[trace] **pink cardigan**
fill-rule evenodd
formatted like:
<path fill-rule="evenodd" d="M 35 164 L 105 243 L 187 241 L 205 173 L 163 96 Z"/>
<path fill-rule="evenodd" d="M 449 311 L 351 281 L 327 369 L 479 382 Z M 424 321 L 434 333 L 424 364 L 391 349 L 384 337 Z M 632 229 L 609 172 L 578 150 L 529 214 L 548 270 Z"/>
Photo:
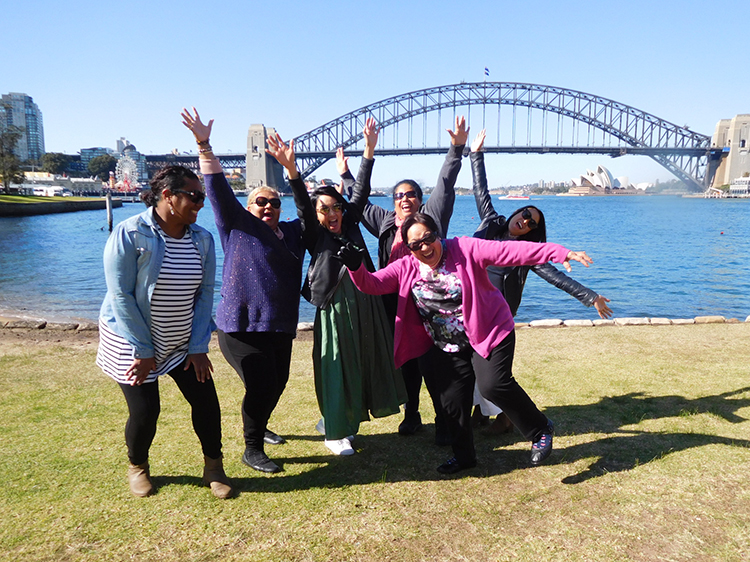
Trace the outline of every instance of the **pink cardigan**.
<path fill-rule="evenodd" d="M 565 260 L 570 250 L 556 244 L 515 241 L 500 241 L 486 240 L 469 237 L 447 239 L 443 263 L 448 271 L 457 273 L 462 283 L 462 300 L 465 330 L 472 348 L 485 358 L 514 328 L 514 319 L 505 300 L 499 290 L 492 285 L 485 270 L 489 265 L 506 266 L 537 265 L 551 260 L 561 264 Z M 419 275 L 419 261 L 411 254 L 374 273 L 370 273 L 363 265 L 357 271 L 350 271 L 350 275 L 357 288 L 368 294 L 385 294 L 398 293 L 398 301 L 394 337 L 394 360 L 397 368 L 410 359 L 418 357 L 427 352 L 433 344 L 433 340 L 426 330 L 411 295 L 411 290 Z"/>

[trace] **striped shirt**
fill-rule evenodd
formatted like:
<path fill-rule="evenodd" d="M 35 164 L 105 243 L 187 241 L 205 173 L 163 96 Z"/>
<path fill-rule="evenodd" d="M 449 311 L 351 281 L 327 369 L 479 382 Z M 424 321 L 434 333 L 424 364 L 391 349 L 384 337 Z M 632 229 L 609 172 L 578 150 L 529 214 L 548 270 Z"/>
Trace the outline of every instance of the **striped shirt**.
<path fill-rule="evenodd" d="M 151 300 L 151 334 L 154 350 L 155 368 L 143 382 L 152 382 L 182 363 L 187 355 L 189 341 L 191 333 L 195 302 L 195 296 L 202 282 L 203 273 L 200 255 L 192 241 L 189 231 L 180 239 L 170 238 L 158 227 L 159 233 L 165 241 L 165 254 Z M 131 384 L 124 375 L 134 361 L 134 349 L 122 336 L 116 334 L 100 321 L 100 339 L 96 363 L 104 372 L 119 383 Z"/>

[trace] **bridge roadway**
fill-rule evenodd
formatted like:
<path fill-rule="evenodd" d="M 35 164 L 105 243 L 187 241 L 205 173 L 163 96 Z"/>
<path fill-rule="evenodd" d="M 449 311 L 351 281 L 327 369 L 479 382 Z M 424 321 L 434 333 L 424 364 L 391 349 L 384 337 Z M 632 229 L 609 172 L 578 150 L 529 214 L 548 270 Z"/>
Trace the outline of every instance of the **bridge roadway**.
<path fill-rule="evenodd" d="M 674 155 L 692 157 L 708 156 L 714 158 L 720 156 L 722 149 L 718 148 L 707 151 L 705 148 L 687 147 L 660 148 L 619 146 L 607 147 L 569 147 L 547 146 L 511 146 L 491 147 L 484 147 L 484 152 L 515 154 L 527 153 L 542 154 L 595 154 L 606 155 L 614 158 L 627 155 L 663 156 Z M 165 165 L 179 164 L 198 171 L 198 154 L 166 154 L 164 155 L 145 155 L 150 175 Z M 447 147 L 440 147 L 375 149 L 375 156 L 393 156 L 445 154 Z M 216 155 L 225 170 L 246 167 L 246 154 L 235 153 Z M 334 154 L 327 151 L 305 151 L 296 153 L 297 159 L 324 158 L 333 158 Z M 345 156 L 356 157 L 361 155 L 361 150 L 345 150 Z M 470 150 L 466 147 L 466 154 Z"/>

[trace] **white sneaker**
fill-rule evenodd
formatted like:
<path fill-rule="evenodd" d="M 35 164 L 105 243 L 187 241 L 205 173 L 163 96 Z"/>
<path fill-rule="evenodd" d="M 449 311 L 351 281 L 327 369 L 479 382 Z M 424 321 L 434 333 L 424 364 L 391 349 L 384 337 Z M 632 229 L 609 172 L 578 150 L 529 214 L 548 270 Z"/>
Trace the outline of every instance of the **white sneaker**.
<path fill-rule="evenodd" d="M 345 438 L 337 440 L 325 440 L 324 442 L 326 446 L 333 454 L 341 456 L 349 456 L 354 454 L 354 450 L 351 445 L 351 443 L 348 439 Z"/>
<path fill-rule="evenodd" d="M 322 435 L 325 435 L 325 427 L 324 418 L 321 418 L 317 423 L 315 427 L 316 431 Z"/>

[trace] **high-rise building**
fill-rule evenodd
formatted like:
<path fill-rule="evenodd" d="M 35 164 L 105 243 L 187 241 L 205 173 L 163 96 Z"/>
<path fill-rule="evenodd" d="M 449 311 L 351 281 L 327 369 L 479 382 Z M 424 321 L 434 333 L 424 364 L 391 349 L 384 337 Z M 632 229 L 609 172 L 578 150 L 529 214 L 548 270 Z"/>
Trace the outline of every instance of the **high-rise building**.
<path fill-rule="evenodd" d="M 0 127 L 15 126 L 23 130 L 15 151 L 17 157 L 23 162 L 30 159 L 39 160 L 44 155 L 45 151 L 42 112 L 31 97 L 23 93 L 11 93 L 2 95 L 0 102 Z"/>

